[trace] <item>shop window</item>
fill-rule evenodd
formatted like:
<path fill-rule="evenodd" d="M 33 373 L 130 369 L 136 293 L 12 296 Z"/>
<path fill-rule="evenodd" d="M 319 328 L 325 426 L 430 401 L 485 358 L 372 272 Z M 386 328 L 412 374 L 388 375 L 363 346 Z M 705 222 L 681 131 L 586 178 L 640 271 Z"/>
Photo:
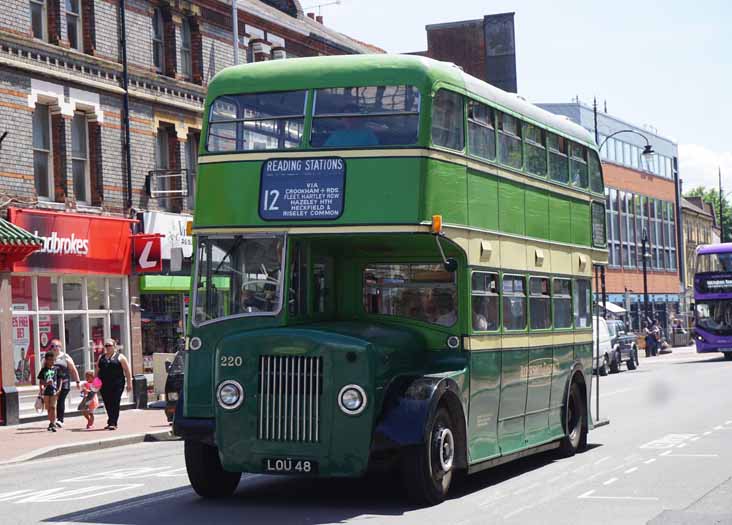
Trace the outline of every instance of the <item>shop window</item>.
<path fill-rule="evenodd" d="M 37 281 L 38 307 L 42 310 L 61 310 L 58 291 L 59 293 L 59 278 L 54 276 L 38 276 Z"/>
<path fill-rule="evenodd" d="M 107 308 L 105 302 L 105 280 L 103 277 L 93 276 L 89 276 L 87 279 L 87 305 L 90 310 L 102 310 Z"/>
<path fill-rule="evenodd" d="M 63 281 L 63 294 L 64 310 L 81 310 L 83 307 L 82 277 L 74 276 L 64 276 Z"/>
<path fill-rule="evenodd" d="M 91 186 L 89 155 L 88 129 L 87 118 L 85 114 L 80 112 L 75 112 L 72 122 L 72 162 L 73 184 L 74 192 L 77 202 L 90 204 Z"/>
<path fill-rule="evenodd" d="M 33 148 L 35 188 L 38 197 L 44 199 L 53 199 L 53 165 L 51 161 L 52 154 L 51 137 L 51 121 L 49 113 L 49 109 L 47 105 L 36 104 L 33 115 Z"/>
<path fill-rule="evenodd" d="M 81 9 L 81 0 L 65 0 L 66 13 L 67 33 L 68 40 L 71 48 L 78 50 L 82 50 L 83 44 L 82 16 Z"/>
<path fill-rule="evenodd" d="M 113 310 L 120 310 L 124 308 L 124 282 L 122 278 L 108 278 L 109 296 L 109 307 Z"/>

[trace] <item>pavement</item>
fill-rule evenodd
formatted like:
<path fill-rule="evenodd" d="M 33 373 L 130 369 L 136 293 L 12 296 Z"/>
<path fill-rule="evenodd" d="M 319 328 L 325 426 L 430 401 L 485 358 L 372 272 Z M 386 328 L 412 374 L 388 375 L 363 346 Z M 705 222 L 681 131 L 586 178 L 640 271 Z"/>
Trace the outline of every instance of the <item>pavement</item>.
<path fill-rule="evenodd" d="M 515 524 L 563 525 L 569 523 L 627 525 L 732 524 L 732 405 L 729 396 L 732 365 L 717 354 L 696 354 L 691 346 L 655 358 L 642 359 L 640 368 L 601 378 L 601 410 L 611 423 L 590 432 L 587 451 L 561 460 L 550 453 L 532 456 L 470 476 L 455 485 L 447 502 L 430 508 L 418 508 L 407 502 L 398 476 L 374 476 L 361 479 L 318 479 L 244 474 L 235 496 L 221 500 L 202 501 L 190 488 L 185 470 L 182 441 L 144 443 L 0 466 L 0 524 L 22 525 L 36 523 L 155 525 L 174 522 L 178 525 L 209 523 L 294 524 L 454 525 Z M 121 427 L 125 432 L 131 427 L 122 420 Z"/>
<path fill-rule="evenodd" d="M 114 431 L 104 430 L 106 423 L 106 413 L 96 413 L 95 428 L 86 430 L 86 419 L 81 416 L 66 417 L 64 427 L 59 429 L 54 433 L 47 430 L 48 424 L 47 420 L 0 428 L 0 465 L 28 461 L 36 459 L 90 451 L 142 442 L 146 440 L 161 440 L 170 438 L 170 427 L 162 410 L 140 410 L 134 409 L 121 411 L 118 429 Z"/>

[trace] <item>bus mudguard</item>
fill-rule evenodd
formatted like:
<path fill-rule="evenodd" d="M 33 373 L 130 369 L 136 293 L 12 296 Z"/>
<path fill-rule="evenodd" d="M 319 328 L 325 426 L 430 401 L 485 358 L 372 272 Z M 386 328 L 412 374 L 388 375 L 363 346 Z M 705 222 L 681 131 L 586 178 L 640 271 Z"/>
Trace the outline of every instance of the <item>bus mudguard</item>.
<path fill-rule="evenodd" d="M 173 422 L 172 434 L 185 440 L 198 441 L 211 445 L 215 444 L 214 438 L 215 430 L 215 420 L 211 418 L 191 418 L 183 416 L 183 394 L 181 393 L 176 407 L 176 411 Z"/>
<path fill-rule="evenodd" d="M 445 402 L 453 420 L 457 440 L 461 443 L 466 444 L 466 419 L 461 400 L 461 393 L 458 384 L 451 378 L 441 374 L 437 376 L 426 376 L 410 379 L 403 378 L 393 381 L 387 391 L 382 412 L 375 430 L 373 444 L 374 450 L 396 448 L 424 443 L 430 429 L 428 427 L 441 402 Z M 467 462 L 465 453 L 466 447 L 462 446 L 456 458 L 457 466 L 465 466 Z"/>

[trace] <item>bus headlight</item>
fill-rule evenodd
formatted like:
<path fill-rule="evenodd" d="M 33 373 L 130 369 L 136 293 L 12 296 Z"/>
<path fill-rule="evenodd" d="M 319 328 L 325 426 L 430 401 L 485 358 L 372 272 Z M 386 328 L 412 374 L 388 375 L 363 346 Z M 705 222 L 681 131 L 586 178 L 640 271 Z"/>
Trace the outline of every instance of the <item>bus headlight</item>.
<path fill-rule="evenodd" d="M 347 415 L 356 415 L 361 413 L 367 406 L 367 397 L 363 388 L 357 385 L 345 385 L 340 391 L 338 395 L 338 404 L 340 409 Z"/>
<path fill-rule="evenodd" d="M 238 382 L 231 380 L 227 380 L 220 384 L 217 390 L 217 398 L 220 406 L 227 410 L 232 410 L 239 407 L 244 402 L 244 391 L 242 387 Z"/>

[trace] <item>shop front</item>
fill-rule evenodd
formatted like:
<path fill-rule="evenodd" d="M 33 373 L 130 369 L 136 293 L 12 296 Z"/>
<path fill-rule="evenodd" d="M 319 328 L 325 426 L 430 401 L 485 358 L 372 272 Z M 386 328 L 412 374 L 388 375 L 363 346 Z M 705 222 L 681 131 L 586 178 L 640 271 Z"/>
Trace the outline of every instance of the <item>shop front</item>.
<path fill-rule="evenodd" d="M 139 276 L 139 285 L 141 308 L 141 318 L 143 369 L 145 373 L 154 373 L 154 354 L 171 354 L 178 350 L 179 346 L 185 335 L 189 298 L 192 252 L 192 240 L 186 231 L 186 223 L 193 218 L 187 215 L 159 212 L 146 212 L 139 215 L 144 233 L 162 235 L 161 250 L 163 269 L 161 273 Z M 156 386 L 162 378 L 156 378 Z"/>
<path fill-rule="evenodd" d="M 81 374 L 87 370 L 93 370 L 96 359 L 102 351 L 104 339 L 111 337 L 117 341 L 123 354 L 132 362 L 131 348 L 129 282 L 131 259 L 131 226 L 135 221 L 119 218 L 10 208 L 9 220 L 40 238 L 43 244 L 41 248 L 13 266 L 11 275 L 12 335 L 9 346 L 3 341 L 3 352 L 12 351 L 16 386 L 34 385 L 41 357 L 48 349 L 51 340 L 58 339 L 74 360 Z"/>

